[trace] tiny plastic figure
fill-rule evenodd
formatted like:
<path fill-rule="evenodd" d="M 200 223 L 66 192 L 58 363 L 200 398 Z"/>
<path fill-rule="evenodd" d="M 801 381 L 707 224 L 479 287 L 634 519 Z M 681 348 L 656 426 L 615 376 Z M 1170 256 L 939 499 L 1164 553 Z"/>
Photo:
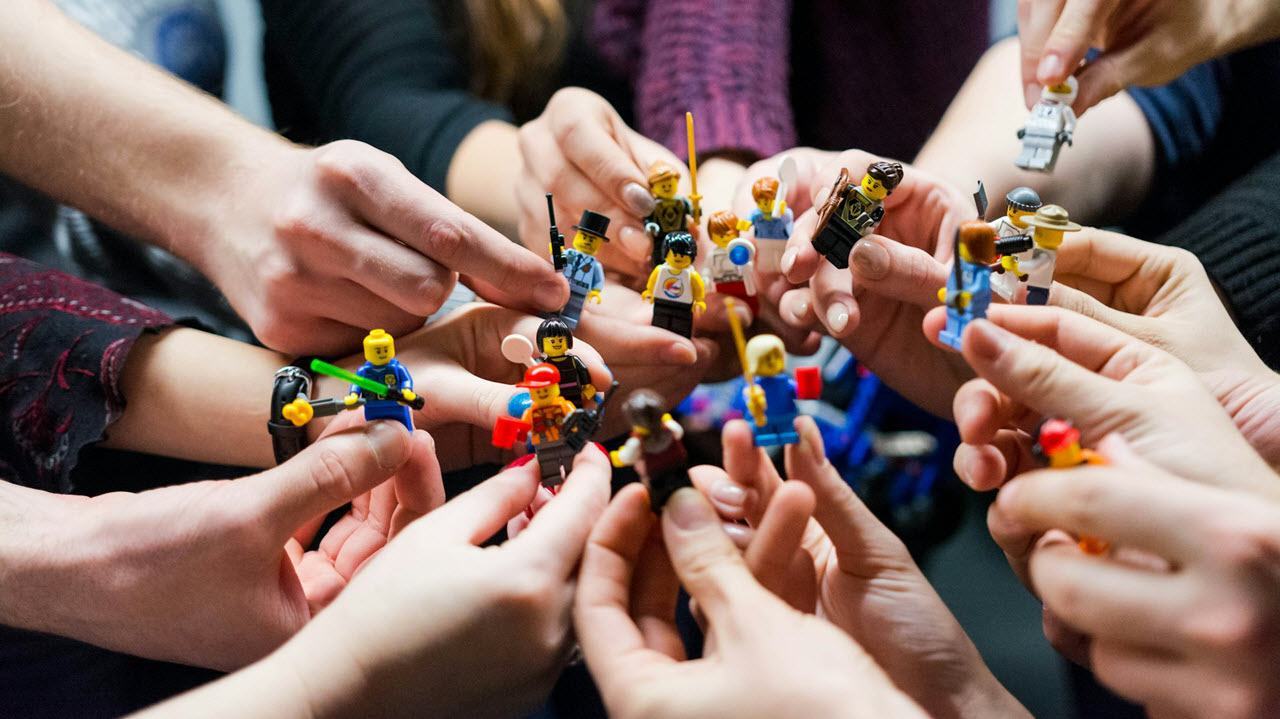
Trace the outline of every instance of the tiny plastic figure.
<path fill-rule="evenodd" d="M 648 179 L 650 190 L 655 199 L 655 208 L 645 219 L 645 230 L 653 240 L 652 265 L 656 267 L 662 263 L 665 256 L 664 241 L 670 233 L 689 232 L 689 217 L 696 223 L 701 220 L 701 212 L 696 202 L 676 195 L 680 172 L 668 163 L 660 160 L 655 162 L 650 166 Z"/>
<path fill-rule="evenodd" d="M 566 420 L 577 407 L 559 395 L 559 371 L 553 365 L 542 363 L 526 370 L 523 381 L 516 386 L 528 389 L 531 405 L 516 422 L 503 422 L 512 418 L 502 417 L 495 426 L 493 441 L 496 446 L 510 448 L 515 442 L 530 439 L 539 465 L 542 484 L 548 487 L 557 487 L 572 468 L 577 451 L 565 441 L 563 429 Z"/>
<path fill-rule="evenodd" d="M 1023 143 L 1023 149 L 1014 162 L 1018 167 L 1028 170 L 1049 173 L 1053 171 L 1063 145 L 1072 145 L 1077 119 L 1072 107 L 1078 93 L 1079 84 L 1075 77 L 1068 77 L 1065 83 L 1045 87 L 1040 100 L 1033 108 L 1026 124 L 1017 134 Z"/>
<path fill-rule="evenodd" d="M 1026 223 L 1042 206 L 1041 198 L 1036 191 L 1028 187 L 1017 187 L 1006 195 L 1006 215 L 998 218 L 990 223 L 996 234 L 996 250 L 1000 264 L 992 269 L 998 276 L 991 281 L 994 292 L 1008 302 L 1016 294 L 1018 283 L 1027 281 L 1025 274 L 1020 274 L 1017 269 L 1019 259 L 1029 258 L 1029 253 L 1033 245 L 1031 238 L 1032 229 Z"/>
<path fill-rule="evenodd" d="M 818 212 L 818 222 L 812 241 L 813 247 L 838 268 L 848 268 L 848 258 L 854 244 L 864 236 L 872 232 L 885 215 L 882 202 L 903 180 L 902 164 L 882 161 L 869 165 L 860 185 L 855 186 L 849 180 L 848 169 L 842 169 L 825 204 Z"/>
<path fill-rule="evenodd" d="M 353 382 L 349 393 L 342 401 L 344 409 L 356 409 L 363 404 L 366 420 L 393 419 L 403 424 L 410 433 L 414 431 L 410 409 L 422 409 L 425 401 L 413 392 L 413 381 L 409 373 L 395 357 L 394 339 L 382 329 L 374 329 L 362 340 L 366 361 L 354 374 L 319 360 L 311 360 L 311 370 Z M 300 396 L 282 408 L 282 416 L 297 426 L 303 426 L 315 416 L 334 414 L 331 400 L 309 401 L 305 396 Z"/>
<path fill-rule="evenodd" d="M 754 238 L 760 253 L 760 266 L 763 271 L 776 272 L 780 271 L 779 262 L 786 244 L 794 228 L 794 215 L 792 210 L 788 207 L 784 197 L 780 197 L 780 181 L 772 177 L 762 177 L 752 185 L 752 196 L 756 206 L 749 218 L 750 225 L 754 228 Z"/>
<path fill-rule="evenodd" d="M 1052 284 L 1057 251 L 1063 240 L 1064 233 L 1080 231 L 1083 227 L 1070 221 L 1068 211 L 1058 205 L 1045 205 L 1034 216 L 1025 222 L 1034 229 L 1032 237 L 1034 245 L 1029 258 L 1017 261 L 1017 270 L 1026 273 L 1028 288 L 1026 299 L 1027 305 L 1045 305 L 1048 301 Z"/>
<path fill-rule="evenodd" d="M 715 292 L 740 299 L 746 303 L 754 316 L 758 314 L 758 303 L 754 269 L 755 248 L 751 241 L 739 235 L 743 224 L 731 210 L 714 213 L 708 221 L 708 232 L 715 247 L 711 252 L 706 267 L 706 272 Z"/>
<path fill-rule="evenodd" d="M 939 336 L 941 342 L 957 350 L 961 349 L 961 338 L 966 325 L 973 320 L 985 317 L 991 298 L 990 279 L 991 265 L 995 260 L 995 231 L 990 225 L 979 220 L 965 221 L 956 232 L 953 268 L 948 277 L 947 285 L 939 290 L 939 299 L 945 303 L 947 319 L 946 326 Z"/>
<path fill-rule="evenodd" d="M 622 447 L 610 454 L 614 467 L 634 466 L 649 491 L 652 510 L 659 514 L 670 495 L 680 488 L 692 486 L 688 473 L 687 454 L 681 440 L 685 430 L 664 410 L 661 397 L 651 390 L 641 389 L 632 393 L 623 404 L 623 410 L 632 428 L 632 433 Z"/>
<path fill-rule="evenodd" d="M 1080 442 L 1080 433 L 1069 421 L 1055 418 L 1045 418 L 1036 428 L 1033 435 L 1035 442 L 1032 449 L 1034 455 L 1043 466 L 1054 469 L 1069 468 L 1087 464 L 1096 465 L 1107 465 L 1106 458 L 1092 450 L 1082 448 Z M 1080 537 L 1078 544 L 1083 552 L 1096 555 L 1105 553 L 1110 547 L 1106 541 L 1092 537 Z"/>
<path fill-rule="evenodd" d="M 574 337 L 571 330 L 563 320 L 556 316 L 543 321 L 536 334 L 537 343 L 542 352 L 539 362 L 546 363 L 556 367 L 560 375 L 559 384 L 561 396 L 576 407 L 582 407 L 582 399 L 593 400 L 596 395 L 596 389 L 592 384 L 589 370 L 581 360 L 567 351 L 573 348 Z"/>
<path fill-rule="evenodd" d="M 652 325 L 669 330 L 687 338 L 692 336 L 694 315 L 705 310 L 705 287 L 701 277 L 691 266 L 697 254 L 697 246 L 690 234 L 686 232 L 670 233 L 664 242 L 665 261 L 653 269 L 641 298 L 654 304 Z"/>
<path fill-rule="evenodd" d="M 767 446 L 795 444 L 799 439 L 794 427 L 794 419 L 799 414 L 795 399 L 818 399 L 821 389 L 821 376 L 817 367 L 798 368 L 795 381 L 785 374 L 785 352 L 782 340 L 775 335 L 757 335 L 747 342 L 744 351 L 744 371 L 748 379 L 744 392 L 747 409 L 754 420 L 753 429 L 756 446 Z"/>
<path fill-rule="evenodd" d="M 595 256 L 603 242 L 610 242 L 606 235 L 610 220 L 607 216 L 588 210 L 583 212 L 579 225 L 574 226 L 573 248 L 564 252 L 565 265 L 563 272 L 570 284 L 570 297 L 560 315 L 570 329 L 576 329 L 584 306 L 589 301 L 600 302 L 604 281 L 604 268 Z"/>

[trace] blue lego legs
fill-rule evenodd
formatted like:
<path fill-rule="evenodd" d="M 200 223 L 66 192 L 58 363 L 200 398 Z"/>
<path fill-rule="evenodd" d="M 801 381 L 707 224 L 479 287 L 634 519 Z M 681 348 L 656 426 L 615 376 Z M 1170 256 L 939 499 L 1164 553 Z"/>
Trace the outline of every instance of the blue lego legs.
<path fill-rule="evenodd" d="M 570 297 L 559 316 L 571 329 L 576 329 L 587 298 L 587 294 L 582 294 L 571 290 Z"/>
<path fill-rule="evenodd" d="M 795 413 L 783 415 L 766 415 L 766 425 L 759 426 L 752 423 L 755 446 L 760 447 L 794 444 L 798 443 L 799 439 L 794 427 Z"/>
<path fill-rule="evenodd" d="M 1026 305 L 1046 305 L 1050 294 L 1049 288 L 1037 287 L 1032 286 L 1028 288 L 1026 299 Z"/>
<path fill-rule="evenodd" d="M 961 313 L 948 308 L 946 313 L 947 317 L 946 325 L 939 335 L 940 342 L 957 350 L 961 350 L 961 340 L 964 329 L 972 318 L 968 313 Z"/>
<path fill-rule="evenodd" d="M 398 421 L 403 424 L 411 434 L 414 430 L 410 408 L 396 402 L 381 400 L 372 400 L 365 403 L 365 419 L 371 421 L 377 419 L 389 419 Z"/>

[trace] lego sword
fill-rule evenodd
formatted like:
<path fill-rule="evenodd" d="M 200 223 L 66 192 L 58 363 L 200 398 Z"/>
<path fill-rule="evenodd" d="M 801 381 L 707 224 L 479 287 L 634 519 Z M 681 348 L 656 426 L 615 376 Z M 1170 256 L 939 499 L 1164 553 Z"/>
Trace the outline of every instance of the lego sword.
<path fill-rule="evenodd" d="M 377 382 L 359 376 L 349 371 L 318 359 L 312 359 L 310 365 L 312 371 L 346 381 L 381 397 L 395 401 L 408 406 L 415 410 L 422 410 L 425 405 L 424 397 L 417 395 L 412 401 L 406 400 L 400 391 Z"/>
<path fill-rule="evenodd" d="M 701 197 L 697 190 L 697 164 L 695 142 L 694 124 L 691 112 L 686 112 L 686 124 L 691 184 L 691 192 L 689 199 L 692 206 L 692 216 L 695 223 L 700 222 L 701 214 L 700 203 Z"/>

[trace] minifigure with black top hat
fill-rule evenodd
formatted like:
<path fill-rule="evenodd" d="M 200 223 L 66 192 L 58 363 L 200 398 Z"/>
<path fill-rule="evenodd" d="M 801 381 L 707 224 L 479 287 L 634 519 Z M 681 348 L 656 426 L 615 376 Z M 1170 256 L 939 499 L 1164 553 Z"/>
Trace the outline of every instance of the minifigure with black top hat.
<path fill-rule="evenodd" d="M 583 308 L 588 301 L 600 302 L 604 279 L 603 266 L 595 256 L 603 243 L 610 240 L 605 236 L 611 220 L 607 216 L 588 210 L 583 212 L 580 223 L 574 226 L 573 248 L 564 251 L 565 263 L 563 273 L 570 285 L 570 298 L 559 315 L 571 329 L 575 329 L 579 321 Z"/>

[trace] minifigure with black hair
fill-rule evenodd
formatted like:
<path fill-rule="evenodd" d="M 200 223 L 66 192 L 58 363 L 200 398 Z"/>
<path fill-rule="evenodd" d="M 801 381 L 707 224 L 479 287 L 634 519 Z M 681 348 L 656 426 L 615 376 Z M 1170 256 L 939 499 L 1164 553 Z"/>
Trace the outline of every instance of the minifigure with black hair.
<path fill-rule="evenodd" d="M 596 396 L 596 389 L 592 383 L 590 373 L 584 362 L 567 351 L 573 348 L 574 340 L 572 332 L 568 325 L 559 317 L 553 317 L 543 321 L 536 334 L 537 348 L 543 353 L 537 361 L 555 366 L 560 374 L 560 395 L 576 407 L 583 407 L 582 399 L 593 400 Z"/>
<path fill-rule="evenodd" d="M 697 246 L 692 236 L 686 232 L 669 233 L 664 243 L 664 262 L 653 269 L 641 298 L 654 304 L 652 325 L 669 330 L 687 338 L 692 337 L 694 315 L 706 310 L 705 297 L 705 285 L 700 275 L 692 266 L 697 254 Z"/>
<path fill-rule="evenodd" d="M 662 398 L 652 390 L 642 389 L 633 392 L 624 403 L 623 411 L 632 429 L 631 435 L 622 447 L 609 454 L 614 467 L 633 466 L 649 491 L 651 506 L 654 512 L 660 512 L 670 496 L 679 488 L 692 486 L 688 473 L 687 453 L 682 443 L 684 429 L 665 411 Z"/>
<path fill-rule="evenodd" d="M 898 163 L 881 161 L 870 164 L 859 185 L 852 183 L 847 169 L 842 169 L 825 203 L 818 211 L 818 223 L 812 238 L 812 246 L 837 268 L 844 269 L 848 267 L 848 259 L 854 245 L 858 240 L 874 231 L 884 216 L 883 201 L 903 180 L 903 166 Z"/>

